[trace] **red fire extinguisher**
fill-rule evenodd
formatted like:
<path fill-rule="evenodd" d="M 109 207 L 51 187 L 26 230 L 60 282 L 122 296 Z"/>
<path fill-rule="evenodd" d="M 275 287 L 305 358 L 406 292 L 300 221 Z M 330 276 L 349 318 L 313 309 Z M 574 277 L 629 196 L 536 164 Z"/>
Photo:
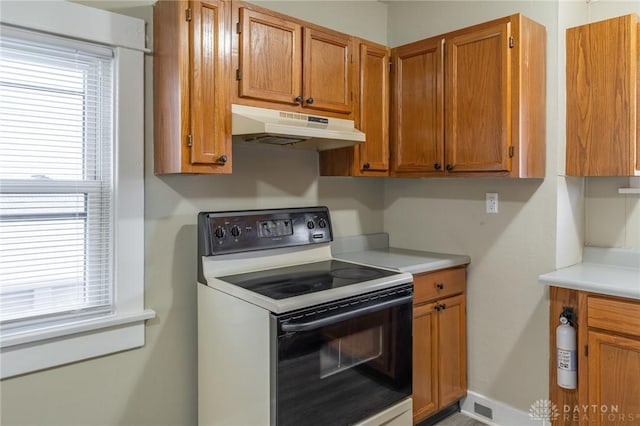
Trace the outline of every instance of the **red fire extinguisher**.
<path fill-rule="evenodd" d="M 577 385 L 577 353 L 576 330 L 571 324 L 573 317 L 573 310 L 569 308 L 564 308 L 560 316 L 560 324 L 556 329 L 557 363 L 557 384 L 561 387 L 567 389 L 576 389 Z"/>

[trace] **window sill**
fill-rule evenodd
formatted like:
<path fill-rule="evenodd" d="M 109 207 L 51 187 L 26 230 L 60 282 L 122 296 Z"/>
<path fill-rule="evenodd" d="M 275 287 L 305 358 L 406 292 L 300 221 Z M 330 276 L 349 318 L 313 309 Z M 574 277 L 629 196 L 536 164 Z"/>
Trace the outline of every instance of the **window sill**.
<path fill-rule="evenodd" d="M 27 331 L 11 334 L 3 334 L 0 338 L 0 379 L 6 378 L 65 364 L 143 346 L 144 342 L 144 321 L 155 317 L 156 313 L 152 310 L 145 310 L 138 313 L 114 315 L 78 322 L 71 325 L 53 327 L 32 331 Z"/>

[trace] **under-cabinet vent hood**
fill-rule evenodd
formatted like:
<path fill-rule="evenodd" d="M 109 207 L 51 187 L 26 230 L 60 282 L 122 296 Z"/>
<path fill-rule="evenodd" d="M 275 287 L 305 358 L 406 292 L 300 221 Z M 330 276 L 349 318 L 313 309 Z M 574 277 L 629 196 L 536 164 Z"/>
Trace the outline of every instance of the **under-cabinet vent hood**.
<path fill-rule="evenodd" d="M 232 133 L 234 140 L 273 144 L 303 149 L 312 149 L 320 151 L 352 146 L 365 141 L 365 134 L 356 129 L 352 120 L 325 117 L 313 115 L 287 112 L 235 104 L 232 104 Z"/>

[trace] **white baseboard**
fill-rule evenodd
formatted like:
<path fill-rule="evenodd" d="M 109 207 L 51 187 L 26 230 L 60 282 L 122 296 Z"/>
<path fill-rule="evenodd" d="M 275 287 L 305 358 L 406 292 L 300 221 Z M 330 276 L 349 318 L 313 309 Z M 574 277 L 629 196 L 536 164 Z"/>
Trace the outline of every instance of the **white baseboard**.
<path fill-rule="evenodd" d="M 532 420 L 528 412 L 519 410 L 504 403 L 484 396 L 472 391 L 468 391 L 466 398 L 461 401 L 461 412 L 467 416 L 491 426 L 550 426 L 549 422 L 541 420 Z M 479 414 L 474 411 L 474 402 L 490 408 L 492 411 L 492 419 L 487 418 Z"/>

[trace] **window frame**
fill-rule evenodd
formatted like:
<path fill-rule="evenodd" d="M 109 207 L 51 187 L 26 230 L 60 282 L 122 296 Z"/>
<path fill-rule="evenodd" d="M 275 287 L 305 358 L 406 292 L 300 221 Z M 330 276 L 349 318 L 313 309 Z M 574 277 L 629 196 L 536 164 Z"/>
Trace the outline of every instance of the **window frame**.
<path fill-rule="evenodd" d="M 113 258 L 114 310 L 102 316 L 77 320 L 71 323 L 53 323 L 46 327 L 8 332 L 0 334 L 0 379 L 143 346 L 145 337 L 145 320 L 155 317 L 154 310 L 144 308 L 144 179 L 143 175 L 144 127 L 144 77 L 145 25 L 143 20 L 64 1 L 39 2 L 35 8 L 33 2 L 4 1 L 0 5 L 0 22 L 7 25 L 105 45 L 113 48 L 115 56 L 114 73 L 114 103 L 113 238 L 114 254 Z"/>

